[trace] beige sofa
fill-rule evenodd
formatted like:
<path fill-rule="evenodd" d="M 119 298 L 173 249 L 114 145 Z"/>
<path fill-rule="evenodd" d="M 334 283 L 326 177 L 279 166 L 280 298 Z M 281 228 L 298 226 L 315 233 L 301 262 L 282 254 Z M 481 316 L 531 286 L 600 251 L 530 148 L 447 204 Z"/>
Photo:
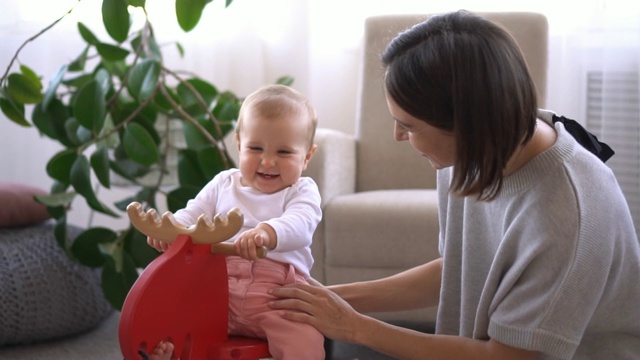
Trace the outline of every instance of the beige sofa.
<path fill-rule="evenodd" d="M 313 252 L 316 261 L 312 273 L 313 277 L 326 284 L 350 282 L 387 276 L 438 257 L 438 228 L 434 170 L 405 143 L 394 142 L 392 134 L 393 122 L 386 108 L 382 90 L 383 73 L 378 58 L 384 47 L 395 34 L 424 19 L 426 15 L 395 15 L 374 17 L 367 20 L 361 81 L 359 86 L 357 120 L 357 134 L 353 136 L 327 129 L 319 129 L 316 140 L 319 148 L 305 175 L 315 178 L 323 197 L 324 218 L 314 237 Z M 116 311 L 94 330 L 75 337 L 23 346 L 0 348 L 0 359 L 64 360 L 83 359 L 120 359 L 117 337 L 118 314 Z M 544 16 L 528 13 L 486 13 L 486 17 L 501 23 L 512 32 L 523 49 L 543 103 L 546 87 L 547 41 L 547 24 Z M 375 314 L 379 318 L 394 322 L 417 321 L 421 323 L 434 322 L 435 309 L 424 309 L 412 312 Z"/>
<path fill-rule="evenodd" d="M 359 87 L 355 137 L 325 129 L 319 129 L 317 137 L 318 150 L 306 173 L 317 181 L 323 197 L 323 220 L 314 237 L 313 249 L 316 260 L 312 275 L 325 284 L 344 283 L 387 276 L 439 257 L 438 238 L 437 202 L 435 192 L 435 172 L 427 162 L 415 152 L 407 142 L 396 142 L 393 138 L 393 121 L 388 112 L 383 93 L 383 70 L 378 58 L 388 42 L 399 32 L 425 19 L 428 15 L 394 15 L 373 17 L 366 20 L 361 81 Z M 513 34 L 523 50 L 538 90 L 541 106 L 545 97 L 547 58 L 547 23 L 544 15 L 529 13 L 483 13 L 485 17 L 501 24 Z M 435 309 L 424 309 L 416 311 L 376 314 L 379 318 L 390 321 L 414 321 L 429 322 L 435 320 Z"/>

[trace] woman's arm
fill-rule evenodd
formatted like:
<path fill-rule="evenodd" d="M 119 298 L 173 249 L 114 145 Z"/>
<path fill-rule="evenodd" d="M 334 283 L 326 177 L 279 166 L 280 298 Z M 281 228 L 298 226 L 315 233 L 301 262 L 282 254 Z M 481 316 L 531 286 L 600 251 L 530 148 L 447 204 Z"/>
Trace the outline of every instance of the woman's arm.
<path fill-rule="evenodd" d="M 397 359 L 438 359 L 442 360 L 451 359 L 464 359 L 468 360 L 479 359 L 489 359 L 494 360 L 511 359 L 524 360 L 535 359 L 539 353 L 508 346 L 493 340 L 483 341 L 457 336 L 427 334 L 391 325 L 369 317 L 364 317 L 358 321 L 360 331 L 354 332 L 354 337 L 351 342 L 366 346 Z"/>
<path fill-rule="evenodd" d="M 328 288 L 345 300 L 357 311 L 362 313 L 388 311 L 408 310 L 413 309 L 434 306 L 438 304 L 441 284 L 442 264 L 442 259 L 440 258 L 423 265 L 418 266 L 392 276 L 376 280 L 329 286 Z"/>
<path fill-rule="evenodd" d="M 274 289 L 269 292 L 279 298 L 270 304 L 272 308 L 282 310 L 282 316 L 287 319 L 312 325 L 329 338 L 366 346 L 399 359 L 534 359 L 538 353 L 510 347 L 492 340 L 482 341 L 462 337 L 427 334 L 395 326 L 359 313 L 349 303 L 353 303 L 356 308 L 372 311 L 380 311 L 386 309 L 413 308 L 419 305 L 432 305 L 437 303 L 436 296 L 432 295 L 426 296 L 425 291 L 433 286 L 419 285 L 415 280 L 420 279 L 438 269 L 442 265 L 438 259 L 429 263 L 388 278 L 367 282 L 334 286 L 336 293 L 318 283 L 311 281 L 315 285 L 295 284 Z M 419 294 L 429 298 L 429 302 L 419 300 Z M 386 291 L 385 285 L 391 287 L 394 291 Z M 381 296 L 379 292 L 389 292 L 390 294 Z M 367 296 L 371 296 L 371 303 L 368 305 Z M 345 295 L 346 299 L 339 296 L 338 292 Z M 398 302 L 398 306 L 393 305 L 394 300 Z M 402 290 L 407 292 L 403 298 Z"/>

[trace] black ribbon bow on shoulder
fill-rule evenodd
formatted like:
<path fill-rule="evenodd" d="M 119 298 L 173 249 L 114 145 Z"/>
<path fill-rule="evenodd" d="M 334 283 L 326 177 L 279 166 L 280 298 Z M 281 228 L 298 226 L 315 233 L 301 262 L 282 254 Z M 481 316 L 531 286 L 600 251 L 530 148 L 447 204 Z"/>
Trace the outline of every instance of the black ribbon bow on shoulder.
<path fill-rule="evenodd" d="M 564 125 L 565 129 L 576 139 L 578 143 L 595 155 L 602 161 L 605 162 L 615 154 L 615 153 L 609 145 L 598 140 L 596 136 L 589 132 L 581 125 L 576 121 L 562 116 L 558 116 L 554 114 L 552 118 L 553 123 L 560 122 Z"/>

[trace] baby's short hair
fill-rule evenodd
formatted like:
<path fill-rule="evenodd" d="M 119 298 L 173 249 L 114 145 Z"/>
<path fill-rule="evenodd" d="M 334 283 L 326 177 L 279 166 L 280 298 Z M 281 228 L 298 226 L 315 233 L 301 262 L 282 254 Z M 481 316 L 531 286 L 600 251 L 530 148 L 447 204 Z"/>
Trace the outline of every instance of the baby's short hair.
<path fill-rule="evenodd" d="M 315 134 L 317 126 L 317 112 L 306 97 L 299 92 L 292 88 L 284 85 L 275 84 L 264 86 L 253 92 L 244 100 L 240 110 L 235 130 L 238 136 L 242 128 L 243 119 L 250 108 L 258 112 L 263 116 L 269 119 L 276 118 L 292 112 L 302 112 L 309 121 L 309 138 L 310 144 L 314 143 Z"/>

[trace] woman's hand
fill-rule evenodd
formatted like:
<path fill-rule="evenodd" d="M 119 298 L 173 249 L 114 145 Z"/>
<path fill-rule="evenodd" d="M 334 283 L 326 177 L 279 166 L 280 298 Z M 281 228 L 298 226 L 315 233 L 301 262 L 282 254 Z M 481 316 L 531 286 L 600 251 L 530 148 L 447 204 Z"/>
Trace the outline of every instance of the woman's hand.
<path fill-rule="evenodd" d="M 283 311 L 283 317 L 289 320 L 310 324 L 327 337 L 333 339 L 342 341 L 353 342 L 360 323 L 364 316 L 355 311 L 347 302 L 315 280 L 310 278 L 308 282 L 312 285 L 302 284 L 294 284 L 272 289 L 270 294 L 280 299 L 271 302 L 270 306 L 274 309 L 279 309 Z"/>

